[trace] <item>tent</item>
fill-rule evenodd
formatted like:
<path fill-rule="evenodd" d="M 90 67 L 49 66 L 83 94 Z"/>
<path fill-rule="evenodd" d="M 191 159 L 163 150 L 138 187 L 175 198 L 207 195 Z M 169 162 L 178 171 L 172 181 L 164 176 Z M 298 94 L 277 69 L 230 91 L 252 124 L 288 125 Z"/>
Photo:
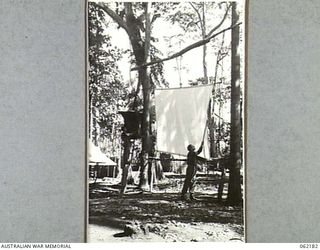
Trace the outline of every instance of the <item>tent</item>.
<path fill-rule="evenodd" d="M 96 182 L 97 178 L 111 177 L 115 177 L 116 175 L 116 168 L 117 164 L 105 155 L 98 147 L 93 144 L 91 140 L 89 140 L 88 143 L 88 150 L 89 170 L 89 176 L 93 178 Z"/>
<path fill-rule="evenodd" d="M 109 166 L 116 166 L 117 164 L 105 155 L 98 147 L 93 144 L 91 140 L 89 140 L 88 143 L 88 156 L 89 164 L 99 164 Z"/>

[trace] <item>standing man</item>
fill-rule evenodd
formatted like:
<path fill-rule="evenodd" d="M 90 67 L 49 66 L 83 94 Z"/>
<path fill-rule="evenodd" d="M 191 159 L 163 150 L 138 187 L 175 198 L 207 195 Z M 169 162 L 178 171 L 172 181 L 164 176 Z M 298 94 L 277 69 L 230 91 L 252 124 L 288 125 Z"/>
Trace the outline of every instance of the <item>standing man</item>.
<path fill-rule="evenodd" d="M 193 194 L 195 185 L 197 168 L 197 156 L 201 153 L 203 146 L 203 140 L 202 143 L 199 149 L 195 152 L 195 148 L 192 144 L 188 145 L 187 150 L 188 148 L 187 162 L 188 168 L 187 166 L 186 176 L 183 187 L 181 196 L 182 200 L 187 200 L 187 193 L 189 190 L 190 196 L 190 200 L 194 200 L 194 198 Z"/>

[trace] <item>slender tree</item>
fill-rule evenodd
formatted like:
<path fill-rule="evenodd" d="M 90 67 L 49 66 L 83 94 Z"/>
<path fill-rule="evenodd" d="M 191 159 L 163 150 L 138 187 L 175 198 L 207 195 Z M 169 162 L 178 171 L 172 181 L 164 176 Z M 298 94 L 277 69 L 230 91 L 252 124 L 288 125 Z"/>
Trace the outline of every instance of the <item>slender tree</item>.
<path fill-rule="evenodd" d="M 173 21 L 178 21 L 181 26 L 185 32 L 189 31 L 198 33 L 202 39 L 204 39 L 209 35 L 219 28 L 225 23 L 229 16 L 230 4 L 226 3 L 220 3 L 216 4 L 213 2 L 207 2 L 191 3 L 191 1 L 187 6 L 191 7 L 189 12 L 181 13 L 173 15 L 172 18 Z M 208 113 L 209 143 L 210 141 L 210 155 L 213 157 L 220 156 L 218 144 L 219 144 L 219 137 L 220 133 L 219 126 L 217 127 L 217 120 L 220 125 L 220 119 L 216 120 L 213 114 L 215 110 L 216 100 L 222 100 L 216 97 L 222 94 L 216 91 L 218 85 L 217 81 L 218 69 L 225 56 L 222 52 L 225 49 L 224 44 L 224 32 L 221 41 L 221 45 L 218 51 L 214 76 L 210 80 L 213 84 L 212 97 L 209 104 Z M 202 47 L 202 57 L 203 79 L 199 79 L 195 82 L 188 81 L 191 84 L 208 84 L 209 82 L 207 62 L 207 57 L 208 45 L 204 44 Z M 208 27 L 211 27 L 210 22 L 211 20 L 207 21 L 208 18 L 206 14 L 208 10 L 214 14 L 218 8 L 222 8 L 225 4 L 225 11 L 222 17 L 217 25 L 211 30 L 209 34 L 207 33 Z M 189 29 L 192 27 L 194 29 Z M 218 129 L 218 133 L 216 130 Z"/>

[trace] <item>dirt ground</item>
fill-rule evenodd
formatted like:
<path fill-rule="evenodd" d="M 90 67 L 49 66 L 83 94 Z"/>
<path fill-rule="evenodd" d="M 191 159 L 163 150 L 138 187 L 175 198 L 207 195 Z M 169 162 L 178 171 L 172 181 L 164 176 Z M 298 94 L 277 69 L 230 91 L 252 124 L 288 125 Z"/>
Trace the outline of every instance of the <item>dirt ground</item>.
<path fill-rule="evenodd" d="M 222 202 L 218 202 L 216 197 L 217 191 L 217 187 L 210 178 L 198 178 L 195 193 L 196 201 L 182 201 L 180 198 L 180 192 L 183 182 L 183 178 L 166 178 L 155 186 L 152 192 L 141 192 L 133 186 L 129 186 L 127 193 L 120 197 L 116 179 L 110 179 L 99 182 L 89 184 L 89 215 L 88 238 L 88 242 L 169 242 L 208 241 L 215 242 L 244 241 L 243 211 L 242 206 L 229 206 Z M 227 185 L 225 185 L 224 194 L 227 190 Z"/>

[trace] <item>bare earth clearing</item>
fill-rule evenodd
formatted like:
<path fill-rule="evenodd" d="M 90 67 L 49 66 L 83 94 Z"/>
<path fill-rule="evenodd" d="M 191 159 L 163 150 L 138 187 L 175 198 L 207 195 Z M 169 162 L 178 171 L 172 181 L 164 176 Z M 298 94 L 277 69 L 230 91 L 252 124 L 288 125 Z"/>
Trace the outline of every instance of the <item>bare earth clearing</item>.
<path fill-rule="evenodd" d="M 241 206 L 229 206 L 224 203 L 219 203 L 216 198 L 217 188 L 209 178 L 205 177 L 198 180 L 195 192 L 196 201 L 180 201 L 180 192 L 183 182 L 183 178 L 167 178 L 156 185 L 152 193 L 148 192 L 141 193 L 133 186 L 129 186 L 128 193 L 119 198 L 118 186 L 114 184 L 117 181 L 111 179 L 95 183 L 90 183 L 89 204 L 89 215 L 88 242 L 148 242 L 171 242 L 202 241 L 224 242 L 231 241 L 244 241 L 243 211 Z M 224 194 L 227 191 L 225 186 Z"/>

